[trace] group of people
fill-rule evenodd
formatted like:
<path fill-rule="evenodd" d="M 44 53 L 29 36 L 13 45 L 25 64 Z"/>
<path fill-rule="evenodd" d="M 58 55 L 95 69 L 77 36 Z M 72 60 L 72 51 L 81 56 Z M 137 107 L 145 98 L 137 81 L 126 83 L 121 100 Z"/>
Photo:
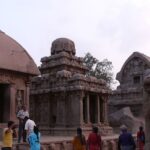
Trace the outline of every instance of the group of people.
<path fill-rule="evenodd" d="M 127 131 L 127 127 L 124 125 L 122 125 L 121 128 L 121 133 L 118 140 L 118 150 L 136 150 L 136 144 L 133 137 L 131 133 Z M 143 130 L 143 127 L 141 126 L 140 125 L 139 130 L 137 133 L 137 146 L 138 150 L 144 150 L 145 140 L 145 134 Z"/>
<path fill-rule="evenodd" d="M 30 150 L 40 150 L 40 133 L 38 127 L 35 123 L 34 121 L 29 118 L 29 113 L 24 105 L 17 113 L 17 117 L 19 121 L 18 132 L 18 143 L 22 142 L 26 142 L 29 143 L 30 147 Z M 92 132 L 93 133 L 90 133 L 87 139 L 86 141 L 86 139 L 82 132 L 82 130 L 81 128 L 77 128 L 77 134 L 73 139 L 72 143 L 73 147 L 73 150 L 102 150 L 102 141 L 101 136 L 98 130 L 98 127 L 94 126 L 93 125 Z M 127 127 L 124 125 L 122 126 L 121 127 L 121 132 L 118 139 L 118 150 L 134 150 L 136 149 L 136 145 L 133 137 L 132 134 L 127 131 Z M 7 128 L 4 129 L 3 134 L 3 145 L 2 150 L 12 150 L 13 138 L 13 134 L 17 126 L 13 121 L 8 121 Z M 139 127 L 139 131 L 137 133 L 137 144 L 138 150 L 144 150 L 145 138 L 145 134 L 143 130 L 143 126 Z"/>
<path fill-rule="evenodd" d="M 95 127 L 95 125 L 92 129 L 92 133 L 89 134 L 87 141 L 86 140 L 85 136 L 82 134 L 82 130 L 81 128 L 77 128 L 77 134 L 74 138 L 72 142 L 73 146 L 73 150 L 102 150 L 102 143 L 101 136 L 98 131 L 98 127 Z"/>
<path fill-rule="evenodd" d="M 85 137 L 82 133 L 82 129 L 81 128 L 77 128 L 77 134 L 74 138 L 72 142 L 73 146 L 73 150 L 102 150 L 102 143 L 101 136 L 98 131 L 98 129 L 97 127 L 93 127 L 92 133 L 89 134 L 87 141 L 86 141 Z M 132 134 L 127 131 L 127 127 L 124 125 L 122 126 L 121 127 L 121 132 L 118 139 L 118 150 L 136 150 L 136 144 L 132 135 Z M 137 133 L 137 146 L 138 150 L 144 150 L 145 138 L 145 134 L 143 130 L 143 126 L 139 127 L 139 131 Z"/>
<path fill-rule="evenodd" d="M 38 127 L 35 123 L 34 121 L 29 118 L 29 113 L 25 106 L 22 106 L 20 110 L 17 113 L 17 117 L 19 121 L 18 130 L 18 143 L 20 143 L 22 139 L 22 142 L 26 142 L 29 143 L 30 147 L 30 150 L 40 150 L 40 133 Z M 4 129 L 3 134 L 3 145 L 2 150 L 12 150 L 13 138 L 13 134 L 17 126 L 14 121 L 8 121 L 7 128 Z"/>

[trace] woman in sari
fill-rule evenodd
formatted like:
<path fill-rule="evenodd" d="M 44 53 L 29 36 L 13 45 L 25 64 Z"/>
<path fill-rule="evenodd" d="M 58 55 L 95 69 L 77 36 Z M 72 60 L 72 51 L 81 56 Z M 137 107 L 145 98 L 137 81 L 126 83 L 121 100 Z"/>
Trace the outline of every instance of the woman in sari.
<path fill-rule="evenodd" d="M 145 140 L 145 134 L 143 130 L 143 127 L 141 127 L 143 126 L 139 127 L 139 131 L 137 133 L 137 143 L 139 150 L 144 150 Z"/>
<path fill-rule="evenodd" d="M 98 128 L 97 127 L 93 127 L 92 131 L 93 132 L 89 134 L 87 143 L 88 145 L 88 150 L 102 150 L 102 142 L 100 134 L 98 134 Z"/>
<path fill-rule="evenodd" d="M 35 132 L 31 132 L 29 135 L 28 139 L 30 147 L 30 150 L 40 150 L 40 135 L 39 130 L 37 126 L 34 126 L 34 130 L 33 131 Z"/>
<path fill-rule="evenodd" d="M 86 150 L 86 142 L 85 137 L 82 133 L 82 129 L 81 128 L 77 128 L 77 134 L 74 138 L 72 142 L 73 146 L 73 150 Z"/>

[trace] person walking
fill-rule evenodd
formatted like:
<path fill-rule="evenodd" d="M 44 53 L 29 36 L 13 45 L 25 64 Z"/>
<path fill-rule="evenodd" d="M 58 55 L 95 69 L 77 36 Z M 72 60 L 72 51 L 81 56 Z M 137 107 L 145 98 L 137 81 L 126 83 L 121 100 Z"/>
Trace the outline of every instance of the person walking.
<path fill-rule="evenodd" d="M 72 142 L 73 146 L 73 150 L 86 150 L 86 141 L 85 137 L 82 133 L 82 129 L 81 128 L 77 128 L 77 134 L 74 138 Z"/>
<path fill-rule="evenodd" d="M 12 130 L 15 126 L 14 122 L 12 121 L 8 121 L 7 126 L 7 128 L 4 128 L 3 134 L 2 145 L 2 150 L 12 150 L 13 138 L 13 130 Z"/>
<path fill-rule="evenodd" d="M 33 132 L 34 128 L 34 126 L 36 126 L 35 122 L 28 117 L 26 116 L 24 119 L 26 123 L 25 124 L 25 129 L 27 136 L 28 139 L 29 134 Z"/>
<path fill-rule="evenodd" d="M 98 134 L 98 127 L 93 127 L 92 131 L 93 132 L 89 134 L 87 142 L 88 150 L 102 150 L 102 142 L 100 134 Z"/>
<path fill-rule="evenodd" d="M 136 145 L 135 144 L 134 139 L 131 133 L 127 132 L 127 127 L 124 125 L 122 125 L 120 129 L 121 129 L 121 133 L 118 140 L 118 150 L 135 150 L 136 149 Z"/>
<path fill-rule="evenodd" d="M 33 132 L 30 133 L 28 137 L 28 141 L 30 146 L 30 150 L 40 150 L 40 134 L 39 130 L 37 126 L 34 126 Z"/>
<path fill-rule="evenodd" d="M 143 130 L 143 127 L 141 126 L 140 125 L 139 130 L 137 133 L 137 145 L 139 149 L 140 150 L 144 150 L 145 140 L 145 134 Z"/>
<path fill-rule="evenodd" d="M 20 143 L 23 136 L 23 142 L 26 142 L 26 133 L 24 129 L 25 127 L 25 120 L 24 119 L 26 116 L 29 117 L 29 113 L 27 109 L 26 110 L 26 106 L 23 105 L 20 110 L 19 110 L 17 114 L 17 118 L 19 119 L 19 123 L 18 136 L 18 143 Z"/>

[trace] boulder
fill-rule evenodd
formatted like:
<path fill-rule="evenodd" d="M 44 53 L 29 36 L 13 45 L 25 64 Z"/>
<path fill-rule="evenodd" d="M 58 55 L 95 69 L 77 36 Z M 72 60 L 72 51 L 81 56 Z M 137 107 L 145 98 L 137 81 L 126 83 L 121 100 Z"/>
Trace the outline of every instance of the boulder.
<path fill-rule="evenodd" d="M 129 128 L 127 129 L 134 133 L 136 133 L 138 131 L 139 127 L 140 126 L 144 126 L 144 122 L 143 119 L 138 118 L 134 117 L 129 107 L 127 107 L 120 109 L 120 110 L 109 115 L 109 122 L 112 127 L 117 128 L 124 124 L 125 125 Z"/>

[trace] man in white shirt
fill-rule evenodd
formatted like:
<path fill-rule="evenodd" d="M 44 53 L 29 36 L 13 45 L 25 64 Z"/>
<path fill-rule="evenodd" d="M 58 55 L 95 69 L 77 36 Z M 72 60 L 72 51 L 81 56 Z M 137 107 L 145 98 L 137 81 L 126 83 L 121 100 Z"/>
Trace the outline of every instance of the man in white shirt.
<path fill-rule="evenodd" d="M 22 135 L 23 137 L 23 141 L 26 142 L 26 134 L 24 130 L 25 123 L 24 119 L 26 116 L 29 117 L 29 114 L 26 108 L 26 106 L 22 106 L 20 110 L 19 110 L 17 114 L 17 118 L 19 119 L 19 123 L 18 138 L 18 143 L 20 143 L 21 139 Z"/>
<path fill-rule="evenodd" d="M 29 135 L 32 131 L 33 133 L 34 126 L 36 126 L 35 122 L 33 120 L 29 119 L 30 118 L 26 116 L 25 119 L 26 120 L 25 127 L 26 132 L 29 137 Z"/>
<path fill-rule="evenodd" d="M 26 108 L 27 107 L 23 105 L 20 110 L 19 110 L 17 114 L 17 118 L 19 118 L 23 120 L 25 117 L 25 116 L 29 117 L 29 113 Z"/>

